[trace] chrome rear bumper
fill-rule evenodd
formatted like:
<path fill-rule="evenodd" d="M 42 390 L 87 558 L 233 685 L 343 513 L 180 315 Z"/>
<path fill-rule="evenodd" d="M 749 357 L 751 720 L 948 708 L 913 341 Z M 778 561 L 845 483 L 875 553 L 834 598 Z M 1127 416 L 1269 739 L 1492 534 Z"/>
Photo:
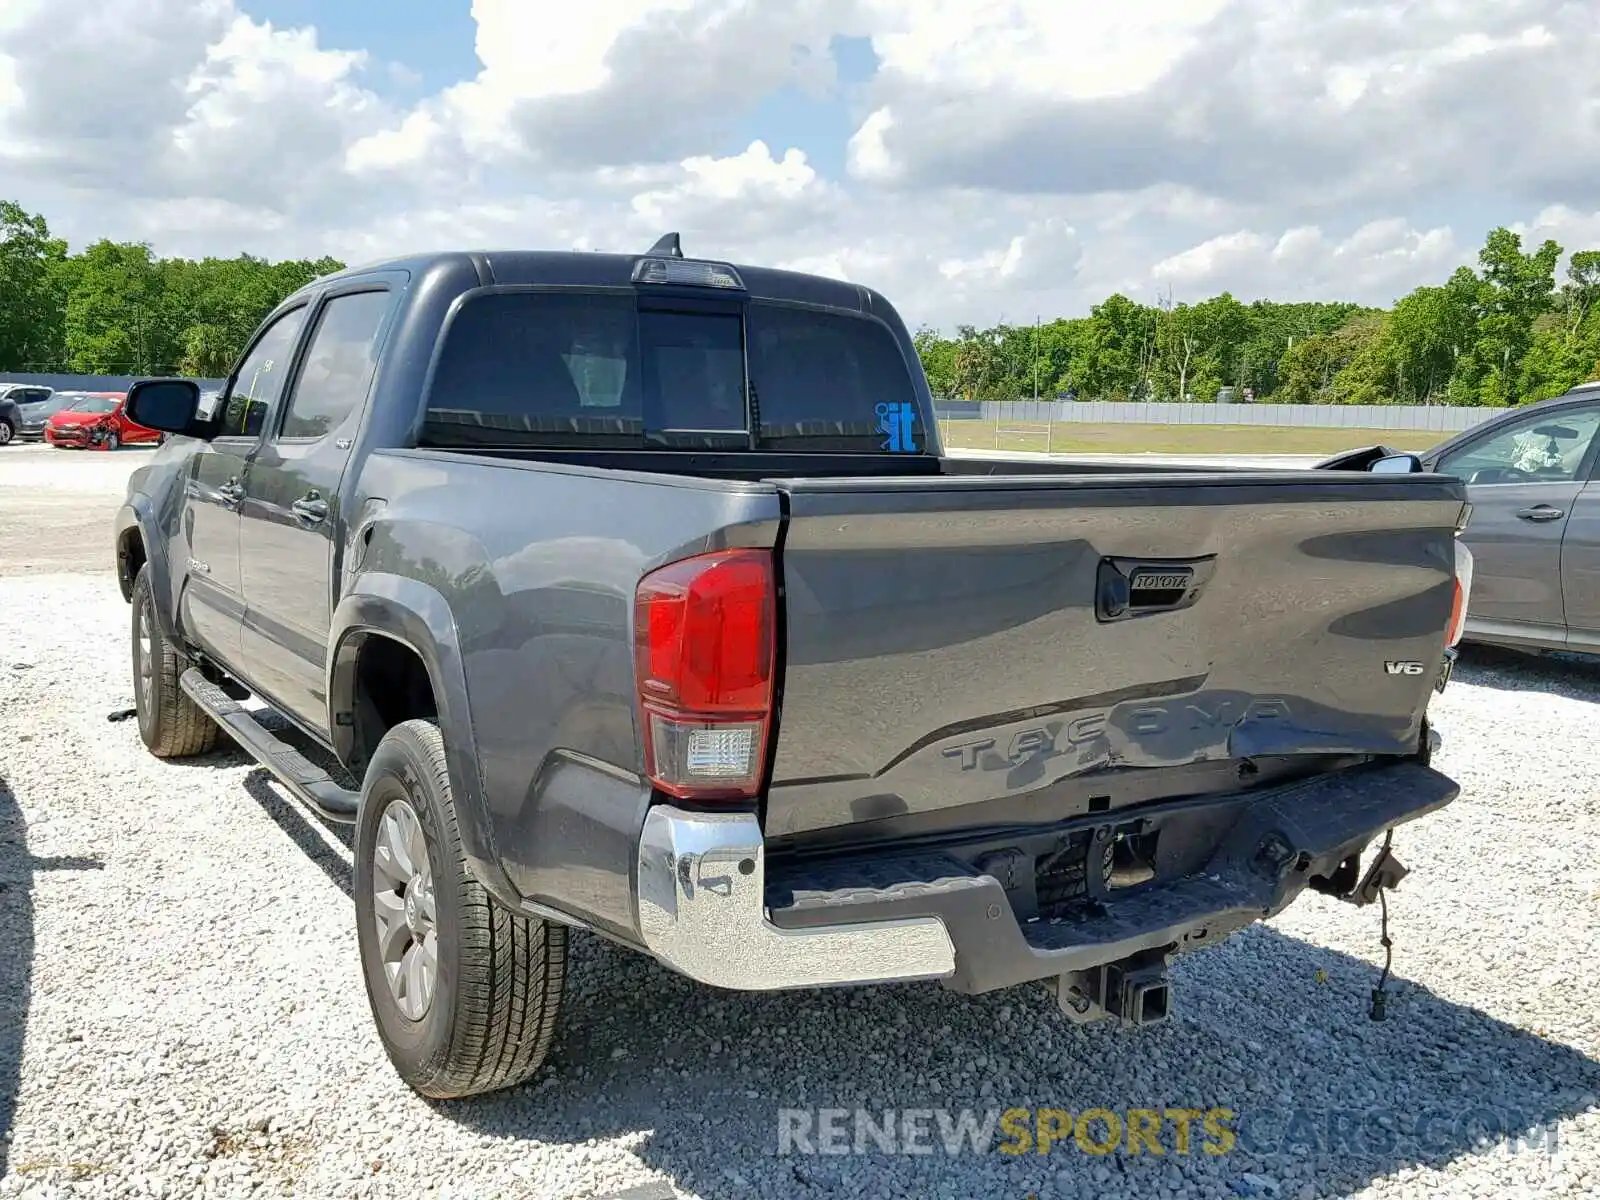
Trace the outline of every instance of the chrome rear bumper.
<path fill-rule="evenodd" d="M 1097 902 L 1068 912 L 1019 919 L 1011 897 L 993 871 L 939 849 L 910 849 L 810 863 L 785 861 L 768 880 L 761 830 L 754 814 L 689 812 L 666 804 L 648 809 L 636 853 L 637 929 L 640 944 L 664 964 L 705 983 L 737 990 L 764 990 L 937 978 L 959 992 L 978 993 L 1156 955 L 1179 954 L 1216 944 L 1236 930 L 1281 911 L 1308 888 L 1359 903 L 1359 858 L 1377 836 L 1449 804 L 1460 788 L 1418 759 L 1363 764 L 1274 786 L 1142 806 L 1135 812 L 1077 817 L 1056 831 L 1110 836 L 1114 826 L 1137 820 L 1145 834 L 1168 839 L 1184 864 L 1123 892 L 1096 884 Z"/>
<path fill-rule="evenodd" d="M 661 962 L 700 982 L 737 990 L 763 990 L 948 978 L 955 972 L 955 950 L 943 921 L 934 915 L 784 930 L 771 923 L 766 910 L 763 836 L 756 816 L 746 813 L 698 813 L 660 804 L 649 811 L 642 831 L 637 866 L 639 928 L 645 947 Z"/>

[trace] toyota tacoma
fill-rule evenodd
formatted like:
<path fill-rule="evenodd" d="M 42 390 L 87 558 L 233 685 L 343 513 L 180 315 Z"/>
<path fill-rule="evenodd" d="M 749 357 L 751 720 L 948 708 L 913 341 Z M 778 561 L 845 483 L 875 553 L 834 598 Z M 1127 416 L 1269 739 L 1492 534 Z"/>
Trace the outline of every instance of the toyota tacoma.
<path fill-rule="evenodd" d="M 552 1045 L 570 929 L 594 932 L 710 986 L 767 990 L 932 979 L 965 994 L 1047 981 L 1070 1019 L 1150 1023 L 1168 1016 L 1170 962 L 1284 908 L 1307 889 L 1362 904 L 1399 879 L 1385 834 L 1452 801 L 1458 787 L 1430 765 L 1429 697 L 1446 682 L 1470 584 L 1464 485 L 1382 452 L 1320 470 L 1172 469 L 947 455 L 908 329 L 881 294 L 849 282 L 687 257 L 671 234 L 646 253 L 456 252 L 391 261 L 320 278 L 282 303 L 256 332 L 210 413 L 191 380 L 141 380 L 128 394 L 128 418 L 170 436 L 132 478 L 115 523 L 116 562 L 130 617 L 138 731 L 151 753 L 168 759 L 205 753 L 226 733 L 322 819 L 353 824 L 355 906 L 362 969 L 377 1030 L 400 1077 L 423 1095 L 450 1099 L 517 1084 L 536 1070 Z"/>

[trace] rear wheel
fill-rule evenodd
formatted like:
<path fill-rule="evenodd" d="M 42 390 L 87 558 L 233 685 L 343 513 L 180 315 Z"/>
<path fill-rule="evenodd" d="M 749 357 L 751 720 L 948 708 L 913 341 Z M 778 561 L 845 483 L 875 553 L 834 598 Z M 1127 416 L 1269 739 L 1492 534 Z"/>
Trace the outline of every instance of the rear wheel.
<path fill-rule="evenodd" d="M 189 658 L 167 640 L 155 616 L 148 563 L 140 567 L 132 589 L 132 661 L 136 714 L 140 736 L 151 753 L 160 758 L 179 758 L 201 754 L 215 748 L 220 732 L 219 726 L 182 690 L 179 680 L 191 664 Z"/>
<path fill-rule="evenodd" d="M 379 1034 L 394 1068 L 412 1089 L 430 1098 L 455 1099 L 514 1086 L 529 1078 L 549 1055 L 564 987 L 566 928 L 508 911 L 487 894 L 465 865 L 440 731 L 430 720 L 409 720 L 394 727 L 383 737 L 367 769 L 355 835 L 354 889 L 363 976 Z"/>

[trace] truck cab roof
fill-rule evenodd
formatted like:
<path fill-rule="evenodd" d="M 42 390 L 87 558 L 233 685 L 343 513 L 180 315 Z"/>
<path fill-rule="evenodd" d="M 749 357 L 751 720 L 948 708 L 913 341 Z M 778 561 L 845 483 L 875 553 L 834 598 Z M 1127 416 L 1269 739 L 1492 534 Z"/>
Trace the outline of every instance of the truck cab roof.
<path fill-rule="evenodd" d="M 441 251 L 403 256 L 360 264 L 313 281 L 291 299 L 364 276 L 403 272 L 419 282 L 435 275 L 453 275 L 466 263 L 476 271 L 481 286 L 522 286 L 557 285 L 600 288 L 633 287 L 635 270 L 642 259 L 673 257 L 652 253 L 628 254 L 601 252 L 502 249 Z M 883 313 L 893 311 L 881 294 L 860 285 L 819 275 L 731 262 L 721 258 L 696 256 L 678 260 L 686 263 L 701 262 L 731 267 L 743 284 L 742 294 L 751 298 L 813 304 L 852 311 Z"/>

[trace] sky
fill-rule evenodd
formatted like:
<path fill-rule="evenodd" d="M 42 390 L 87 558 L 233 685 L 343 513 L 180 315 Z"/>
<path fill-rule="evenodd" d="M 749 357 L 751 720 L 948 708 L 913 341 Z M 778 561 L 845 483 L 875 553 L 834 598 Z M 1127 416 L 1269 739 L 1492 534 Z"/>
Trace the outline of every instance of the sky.
<path fill-rule="evenodd" d="M 818 271 L 882 290 L 913 325 L 1021 323 L 1079 314 L 1117 290 L 1145 302 L 1198 300 L 1227 288 L 1241 298 L 1391 300 L 1472 260 L 1488 229 L 1500 224 L 1571 249 L 1600 246 L 1600 38 L 1588 0 L 744 0 L 0 0 L 0 195 L 43 215 L 76 249 L 101 237 L 149 242 L 158 254 L 374 259 L 417 250 L 510 247 L 643 251 L 666 231 L 680 231 L 686 254 Z"/>

